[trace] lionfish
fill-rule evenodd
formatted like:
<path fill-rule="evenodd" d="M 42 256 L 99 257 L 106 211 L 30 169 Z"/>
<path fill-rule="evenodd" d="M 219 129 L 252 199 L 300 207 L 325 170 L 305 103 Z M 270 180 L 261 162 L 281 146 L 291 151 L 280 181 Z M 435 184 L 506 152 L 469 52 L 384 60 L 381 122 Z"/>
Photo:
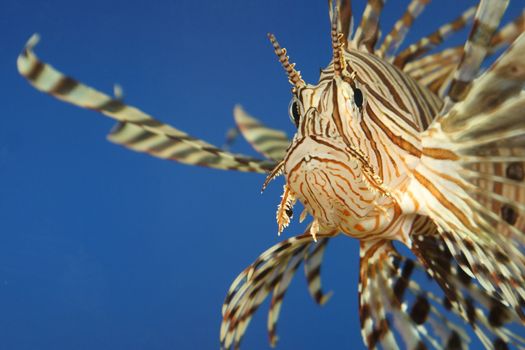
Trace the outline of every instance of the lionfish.
<path fill-rule="evenodd" d="M 111 142 L 164 159 L 215 168 L 268 174 L 264 187 L 277 176 L 285 175 L 284 192 L 276 213 L 279 233 L 289 224 L 297 199 L 305 206 L 300 221 L 309 215 L 312 219 L 305 232 L 275 245 L 263 253 L 235 279 L 223 303 L 220 339 L 222 348 L 238 348 L 254 312 L 271 293 L 268 321 L 270 344 L 276 345 L 276 325 L 285 293 L 297 269 L 303 262 L 309 291 L 316 303 L 323 304 L 330 298 L 321 289 L 320 268 L 327 242 L 340 233 L 360 240 L 359 316 L 363 341 L 367 348 L 462 349 L 469 345 L 468 326 L 487 349 L 525 348 L 523 335 L 525 296 L 525 183 L 525 58 L 525 10 L 515 21 L 497 30 L 508 1 L 485 0 L 398 53 L 406 34 L 429 0 L 414 0 L 380 43 L 379 19 L 385 0 L 369 0 L 355 32 L 350 1 L 329 1 L 332 59 L 315 85 L 306 83 L 272 33 L 268 36 L 293 88 L 289 114 L 298 131 L 290 142 L 282 132 L 267 127 L 238 107 L 233 114 L 240 132 L 266 159 L 262 160 L 226 151 L 163 123 L 116 97 L 111 97 L 70 78 L 38 59 L 33 50 L 38 38 L 34 35 L 18 58 L 18 70 L 37 89 L 78 106 L 91 109 L 119 121 L 108 137 Z M 465 45 L 436 51 L 446 37 L 472 23 L 472 27 Z M 440 287 L 436 292 L 421 287 L 415 277 L 426 275 Z M 486 70 L 482 67 L 484 60 L 504 48 L 504 52 Z M 406 256 L 393 243 L 399 240 L 416 258 Z"/>

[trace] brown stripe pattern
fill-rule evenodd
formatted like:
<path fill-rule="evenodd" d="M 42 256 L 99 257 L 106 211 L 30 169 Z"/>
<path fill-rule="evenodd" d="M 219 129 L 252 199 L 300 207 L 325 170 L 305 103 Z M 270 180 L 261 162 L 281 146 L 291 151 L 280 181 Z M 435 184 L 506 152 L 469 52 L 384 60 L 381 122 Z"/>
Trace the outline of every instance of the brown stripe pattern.
<path fill-rule="evenodd" d="M 234 109 L 234 119 L 241 133 L 247 141 L 251 144 L 254 149 L 269 159 L 279 161 L 283 159 L 289 146 L 290 142 L 286 134 L 281 131 L 269 128 L 261 123 L 260 121 L 246 113 L 240 105 L 236 105 Z"/>
<path fill-rule="evenodd" d="M 503 0 L 496 2 L 492 2 L 489 0 L 481 0 L 476 13 L 470 35 L 465 44 L 462 58 L 459 64 L 453 80 L 447 97 L 454 102 L 463 100 L 470 87 L 470 83 L 475 77 L 479 69 L 489 50 L 492 38 L 497 29 L 504 12 L 508 4 L 508 0 Z"/>
<path fill-rule="evenodd" d="M 415 252 L 424 252 L 422 256 L 416 255 L 421 263 L 401 255 L 389 241 L 362 242 L 359 294 L 359 311 L 363 338 L 368 349 L 462 349 L 467 348 L 471 340 L 466 331 L 466 327 L 472 327 L 488 350 L 495 343 L 506 346 L 522 347 L 524 342 L 519 333 L 508 330 L 509 325 L 518 320 L 506 311 L 504 307 L 459 268 L 443 240 L 439 237 L 435 225 L 428 219 L 421 217 L 413 227 L 414 244 L 412 248 Z M 435 281 L 440 285 L 441 289 L 435 287 Z M 427 274 L 431 275 L 433 279 L 428 279 Z"/>
<path fill-rule="evenodd" d="M 409 31 L 417 17 L 420 15 L 430 0 L 412 0 L 401 18 L 395 23 L 393 28 L 389 34 L 388 33 L 380 47 L 375 53 L 378 57 L 388 59 L 393 56 L 399 47 L 403 42 L 405 37 Z"/>
<path fill-rule="evenodd" d="M 402 68 L 409 62 L 435 48 L 444 42 L 447 37 L 456 32 L 464 28 L 472 19 L 475 13 L 475 8 L 471 7 L 460 16 L 449 23 L 446 23 L 434 32 L 418 41 L 418 42 L 411 45 L 409 47 L 398 54 L 393 61 L 394 65 Z"/>

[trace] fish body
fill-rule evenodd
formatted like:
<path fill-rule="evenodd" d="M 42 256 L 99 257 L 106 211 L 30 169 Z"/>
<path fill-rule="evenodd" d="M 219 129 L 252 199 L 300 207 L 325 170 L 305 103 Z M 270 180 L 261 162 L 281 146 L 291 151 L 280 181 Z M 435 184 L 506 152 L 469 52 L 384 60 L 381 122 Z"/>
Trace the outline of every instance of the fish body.
<path fill-rule="evenodd" d="M 312 216 L 305 233 L 286 239 L 265 251 L 237 277 L 228 291 L 222 310 L 220 338 L 222 349 L 238 348 L 252 316 L 264 300 L 271 295 L 268 325 L 270 344 L 277 344 L 276 326 L 284 296 L 299 266 L 303 264 L 310 294 L 317 303 L 324 304 L 331 295 L 322 291 L 320 274 L 323 255 L 330 239 L 341 233 L 360 240 L 359 315 L 364 345 L 370 349 L 465 349 L 471 341 L 466 329 L 471 328 L 486 349 L 525 348 L 523 329 L 525 322 L 525 184 L 525 11 L 513 22 L 497 30 L 508 1 L 484 0 L 429 35 L 397 52 L 410 27 L 429 1 L 412 0 L 389 34 L 379 43 L 379 18 L 384 1 L 369 0 L 355 33 L 350 1 L 329 2 L 333 58 L 315 85 L 306 83 L 272 33 L 268 36 L 293 88 L 289 114 L 297 129 L 291 141 L 281 132 L 267 127 L 237 106 L 233 112 L 240 133 L 265 159 L 231 153 L 166 124 L 122 101 L 121 96 L 111 97 L 70 78 L 37 58 L 33 51 L 37 38 L 32 37 L 18 58 L 18 70 L 35 88 L 75 105 L 96 111 L 118 122 L 107 138 L 114 143 L 163 159 L 212 168 L 269 174 L 263 188 L 273 179 L 284 174 L 285 186 L 276 214 L 279 233 L 291 223 L 294 203 L 300 202 L 306 207 L 299 220 Z M 472 22 L 473 26 L 465 45 L 431 53 L 448 36 Z M 483 60 L 504 48 L 502 55 L 489 67 L 482 69 Z M 416 258 L 404 255 L 395 245 L 395 240 L 407 246 Z M 429 282 L 440 288 L 435 292 L 426 286 Z"/>

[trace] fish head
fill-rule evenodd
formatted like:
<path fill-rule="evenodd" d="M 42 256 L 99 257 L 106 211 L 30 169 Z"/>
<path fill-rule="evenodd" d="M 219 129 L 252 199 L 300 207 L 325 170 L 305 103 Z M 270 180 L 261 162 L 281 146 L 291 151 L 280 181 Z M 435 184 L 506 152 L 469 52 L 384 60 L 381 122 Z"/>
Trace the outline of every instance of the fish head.
<path fill-rule="evenodd" d="M 284 160 L 284 172 L 287 186 L 313 217 L 318 220 L 320 226 L 329 229 L 339 229 L 356 224 L 377 207 L 378 202 L 384 195 L 379 177 L 375 174 L 357 139 L 352 134 L 352 126 L 358 124 L 362 118 L 364 101 L 363 92 L 350 78 L 336 75 L 327 78 L 322 75 L 318 85 L 305 84 L 294 88 L 289 110 L 290 118 L 297 128 Z"/>

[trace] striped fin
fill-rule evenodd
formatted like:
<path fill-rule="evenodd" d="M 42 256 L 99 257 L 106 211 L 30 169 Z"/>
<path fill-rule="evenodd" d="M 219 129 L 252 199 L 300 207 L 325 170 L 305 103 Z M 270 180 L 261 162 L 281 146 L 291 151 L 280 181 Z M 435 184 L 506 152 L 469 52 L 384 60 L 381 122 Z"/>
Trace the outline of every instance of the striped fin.
<path fill-rule="evenodd" d="M 500 108 L 511 108 L 511 103 L 518 103 L 521 91 L 525 85 L 525 68 L 522 57 L 525 53 L 525 34 L 522 34 L 502 56 L 481 76 L 475 80 L 464 101 L 455 105 L 449 114 L 442 119 L 441 123 L 444 130 L 449 133 L 454 131 L 454 134 L 450 134 L 455 141 L 464 141 L 468 138 L 472 138 L 481 133 L 489 133 L 491 128 L 496 134 L 502 130 L 494 129 L 492 113 L 501 113 Z M 498 121 L 504 125 L 515 121 L 519 124 L 519 117 L 510 116 Z M 467 128 L 465 123 L 469 124 Z"/>
<path fill-rule="evenodd" d="M 519 16 L 512 22 L 507 24 L 494 35 L 491 41 L 490 49 L 492 54 L 493 53 L 503 48 L 507 45 L 515 40 L 519 35 L 525 31 L 525 10 L 523 10 L 520 16 Z"/>
<path fill-rule="evenodd" d="M 373 50 L 379 37 L 380 28 L 379 27 L 379 18 L 385 3 L 385 0 L 368 0 L 367 4 L 365 8 L 361 22 L 357 29 L 352 43 L 354 47 L 359 48 L 363 45 L 368 52 L 373 52 Z"/>
<path fill-rule="evenodd" d="M 476 7 L 471 7 L 465 11 L 462 15 L 450 22 L 445 24 L 434 32 L 408 47 L 397 55 L 393 61 L 393 64 L 402 69 L 407 63 L 423 55 L 441 44 L 452 34 L 464 28 L 472 19 L 476 11 Z"/>
<path fill-rule="evenodd" d="M 442 300 L 443 306 L 454 313 L 473 329 L 475 333 L 486 348 L 505 349 L 512 345 L 518 348 L 525 346 L 525 339 L 512 331 L 519 328 L 519 320 L 513 311 L 486 292 L 476 281 L 466 274 L 458 264 L 443 238 L 439 234 L 436 226 L 429 220 L 420 217 L 411 235 L 412 245 L 412 250 L 425 267 L 426 271 L 437 283 L 441 288 L 444 294 Z"/>
<path fill-rule="evenodd" d="M 519 230 L 524 231 L 522 219 L 518 220 L 516 211 L 525 201 L 525 193 L 522 182 L 525 153 L 523 138 L 525 127 L 523 121 L 525 117 L 525 96 L 522 90 L 525 86 L 525 66 L 522 58 L 525 53 L 525 34 L 522 34 L 515 42 L 482 76 L 475 80 L 466 100 L 453 108 L 449 116 L 443 118 L 441 125 L 450 139 L 456 143 L 456 150 L 463 155 L 462 161 L 464 167 L 461 172 L 465 179 L 481 189 L 476 191 L 475 198 L 496 212 L 503 220 L 512 225 L 518 225 Z M 514 238 L 525 245 L 525 240 L 520 234 Z M 507 226 L 499 223 L 499 227 Z"/>
<path fill-rule="evenodd" d="M 321 265 L 323 258 L 324 252 L 329 241 L 328 237 L 327 238 L 319 239 L 316 245 L 311 245 L 312 249 L 309 250 L 306 255 L 304 267 L 304 271 L 307 279 L 308 289 L 311 296 L 319 305 L 324 305 L 332 297 L 332 292 L 324 293 L 323 294 L 321 282 Z"/>
<path fill-rule="evenodd" d="M 293 277 L 299 266 L 304 259 L 305 250 L 309 249 L 307 245 L 305 248 L 296 250 L 282 274 L 283 277 L 278 281 L 272 291 L 272 297 L 270 303 L 270 307 L 267 322 L 267 326 L 270 346 L 275 347 L 278 340 L 277 331 L 277 323 L 285 293 L 290 284 Z"/>
<path fill-rule="evenodd" d="M 426 282 L 421 266 L 414 260 L 405 258 L 397 252 L 391 241 L 385 240 L 361 242 L 361 252 L 359 294 L 359 311 L 362 337 L 368 349 L 407 349 L 411 350 L 433 348 L 441 349 L 452 339 L 459 344 L 469 342 L 468 337 L 461 327 L 453 323 L 450 319 L 441 313 L 442 305 L 442 299 L 429 292 L 427 288 L 422 288 L 416 280 L 416 275 Z M 461 346 L 454 349 L 462 349 Z"/>
<path fill-rule="evenodd" d="M 238 348 L 248 325 L 253 315 L 257 309 L 270 293 L 272 294 L 268 319 L 268 330 L 270 343 L 273 347 L 277 341 L 276 327 L 284 295 L 291 281 L 301 262 L 305 261 L 305 271 L 307 275 L 309 291 L 313 294 L 315 300 L 322 304 L 328 297 L 322 294 L 319 274 L 323 251 L 329 238 L 323 237 L 315 244 L 307 228 L 307 233 L 286 240 L 277 244 L 266 251 L 238 276 L 232 284 L 227 294 L 222 310 L 223 319 L 221 324 L 220 339 L 222 349 Z"/>
<path fill-rule="evenodd" d="M 290 142 L 286 134 L 282 131 L 266 127 L 257 119 L 247 114 L 243 108 L 239 105 L 236 105 L 234 109 L 234 115 L 235 121 L 241 133 L 247 141 L 251 144 L 254 149 L 266 157 L 273 160 L 279 161 L 284 158 L 285 155 Z"/>
<path fill-rule="evenodd" d="M 435 54 L 426 56 L 416 61 L 408 63 L 404 68 L 404 72 L 426 87 L 440 97 L 443 98 L 445 95 L 461 57 L 463 51 L 463 47 L 457 47 L 455 48 L 451 48 Z"/>
<path fill-rule="evenodd" d="M 114 143 L 128 148 L 135 151 L 145 153 L 158 158 L 175 161 L 185 164 L 203 166 L 217 169 L 228 170 L 233 170 L 262 173 L 270 171 L 276 164 L 271 161 L 263 161 L 239 155 L 235 155 L 215 147 L 211 145 L 207 146 L 203 146 L 198 139 L 195 139 L 190 136 L 182 137 L 176 137 L 169 134 L 151 132 L 140 125 L 141 124 L 131 123 L 119 122 L 111 131 L 108 136 L 108 140 Z M 199 141 L 199 147 L 192 142 L 194 140 Z"/>
<path fill-rule="evenodd" d="M 110 134 L 110 140 L 141 152 L 145 152 L 161 158 L 175 160 L 187 164 L 208 166 L 213 168 L 265 173 L 274 167 L 274 162 L 264 161 L 226 152 L 157 120 L 135 107 L 127 105 L 118 98 L 113 98 L 73 79 L 56 70 L 51 66 L 39 60 L 33 52 L 33 48 L 38 41 L 38 36 L 34 35 L 28 42 L 17 60 L 18 70 L 36 89 L 48 93 L 61 100 L 80 107 L 97 111 L 119 122 L 118 127 Z"/>
<path fill-rule="evenodd" d="M 471 32 L 465 44 L 462 58 L 459 64 L 450 88 L 448 94 L 448 98 L 453 102 L 457 102 L 463 100 L 469 90 L 471 81 L 475 78 L 489 50 L 492 38 L 498 27 L 508 4 L 508 0 L 495 1 L 485 0 L 481 0 L 478 7 Z M 448 106 L 444 105 L 445 111 Z"/>
<path fill-rule="evenodd" d="M 416 19 L 421 13 L 430 1 L 431 0 L 412 0 L 407 9 L 400 19 L 395 23 L 393 28 L 389 34 L 385 38 L 380 48 L 374 53 L 380 57 L 390 58 L 404 41 L 406 35 Z"/>
<path fill-rule="evenodd" d="M 442 98 L 444 98 L 464 51 L 462 46 L 443 50 L 435 54 L 425 56 L 419 59 L 407 63 L 403 70 L 406 73 L 428 88 Z M 525 29 L 525 11 L 516 19 L 499 30 L 492 38 L 489 50 L 489 54 L 491 55 L 512 43 Z"/>
<path fill-rule="evenodd" d="M 487 221 L 493 222 L 495 231 L 506 237 L 510 237 L 522 245 L 525 245 L 525 216 L 521 214 L 517 207 L 522 207 L 519 203 L 525 203 L 525 188 L 524 179 L 525 155 L 522 151 L 520 156 L 512 156 L 509 150 L 501 149 L 497 152 L 501 155 L 496 159 L 490 160 L 472 157 L 467 161 L 463 161 L 463 168 L 461 172 L 462 177 L 476 187 L 475 193 L 471 196 L 478 202 L 479 210 L 485 216 Z M 517 161 L 511 158 L 520 158 Z M 519 204 L 513 206 L 511 203 Z"/>
<path fill-rule="evenodd" d="M 468 275 L 476 279 L 487 293 L 525 320 L 522 309 L 525 296 L 525 263 L 521 249 L 513 239 L 502 232 L 496 232 L 494 222 L 494 214 L 492 218 L 473 198 L 468 196 L 463 188 L 453 187 L 451 183 L 447 183 L 438 177 L 448 178 L 431 169 L 431 172 L 418 171 L 416 177 L 437 200 L 433 201 L 420 190 L 421 199 L 425 198 L 425 203 L 428 214 L 439 226 L 440 233 L 447 247 L 462 270 Z M 441 187 L 447 185 L 451 187 L 447 192 Z M 433 171 L 436 177 L 430 176 Z"/>
<path fill-rule="evenodd" d="M 525 298 L 525 263 L 522 252 L 523 246 L 515 241 L 513 237 L 497 231 L 495 221 L 504 226 L 504 221 L 498 217 L 499 213 L 490 212 L 472 197 L 472 192 L 477 192 L 472 185 L 468 185 L 466 181 L 453 178 L 447 175 L 457 173 L 453 168 L 434 165 L 431 170 L 417 169 L 415 177 L 428 192 L 418 190 L 419 197 L 425 202 L 425 209 L 428 214 L 439 226 L 440 234 L 457 263 L 466 274 L 477 279 L 486 292 L 511 309 L 525 321 L 522 309 Z M 514 235 L 524 235 L 515 229 Z M 467 192 L 467 187 L 472 189 Z M 511 230 L 507 223 L 507 228 Z"/>
<path fill-rule="evenodd" d="M 412 248 L 422 263 L 403 256 L 396 249 L 389 240 L 361 242 L 361 259 L 359 299 L 360 319 L 365 345 L 370 349 L 382 348 L 389 349 L 467 349 L 470 340 L 467 334 L 468 329 L 472 327 L 479 338 L 488 349 L 502 345 L 514 345 L 519 347 L 524 345 L 524 339 L 512 331 L 515 319 L 507 309 L 474 283 L 469 281 L 455 262 L 443 241 L 438 236 L 427 231 L 412 235 L 415 244 Z M 422 217 L 421 222 L 432 223 Z M 436 289 L 435 281 L 443 290 Z M 429 273 L 434 279 L 428 279 Z"/>
<path fill-rule="evenodd" d="M 422 158 L 421 167 L 416 168 L 415 178 L 427 189 L 421 191 L 425 196 L 428 213 L 439 226 L 446 243 L 463 270 L 477 279 L 481 285 L 503 304 L 512 307 L 525 324 L 525 258 L 523 254 L 525 247 L 524 221 L 522 217 L 525 212 L 525 187 L 523 183 L 523 168 L 525 160 L 525 95 L 522 90 L 525 86 L 525 34 L 522 34 L 486 72 L 474 81 L 464 100 L 453 107 L 448 114 L 436 120 L 424 135 L 423 142 L 425 148 L 437 150 Z M 449 152 L 453 157 L 438 157 Z M 456 178 L 449 174 L 459 174 Z"/>

